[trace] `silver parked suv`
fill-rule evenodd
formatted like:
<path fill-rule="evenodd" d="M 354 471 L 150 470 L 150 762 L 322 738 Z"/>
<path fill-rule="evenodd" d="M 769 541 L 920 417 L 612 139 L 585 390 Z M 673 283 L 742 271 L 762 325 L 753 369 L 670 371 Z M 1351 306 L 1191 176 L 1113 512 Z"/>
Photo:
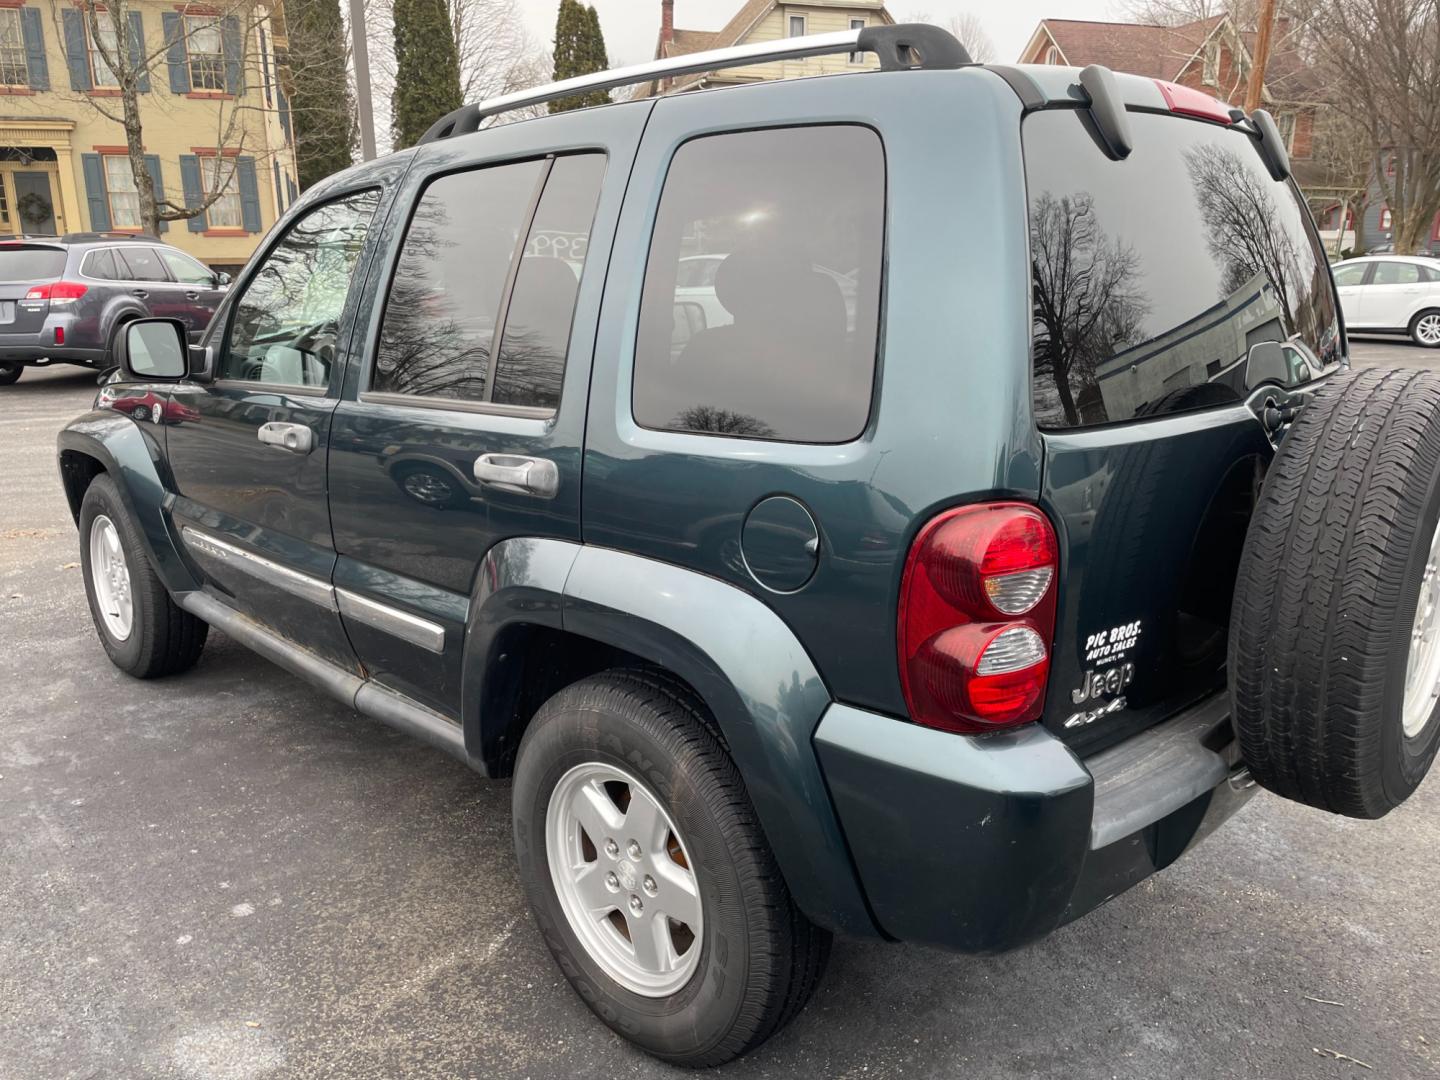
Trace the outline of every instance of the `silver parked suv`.
<path fill-rule="evenodd" d="M 151 235 L 91 232 L 54 237 L 27 237 L 0 244 L 0 386 L 16 383 L 26 366 L 63 362 L 101 368 L 115 335 L 130 320 L 153 315 L 177 319 L 184 323 L 192 338 L 197 340 L 223 296 L 229 279 Z"/>

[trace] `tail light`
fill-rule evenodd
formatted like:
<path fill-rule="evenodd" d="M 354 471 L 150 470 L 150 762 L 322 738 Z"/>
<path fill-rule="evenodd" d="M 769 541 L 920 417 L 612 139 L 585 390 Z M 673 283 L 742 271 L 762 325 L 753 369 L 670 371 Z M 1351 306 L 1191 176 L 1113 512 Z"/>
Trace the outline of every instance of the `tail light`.
<path fill-rule="evenodd" d="M 47 300 L 54 304 L 62 304 L 72 302 L 84 296 L 88 290 L 87 286 L 78 282 L 64 281 L 58 281 L 32 287 L 25 295 L 23 300 Z"/>
<path fill-rule="evenodd" d="M 902 582 L 897 629 L 901 683 L 910 716 L 918 723 L 960 733 L 980 733 L 1037 719 L 1043 707 L 1055 615 L 1058 548 L 1053 527 L 1046 516 L 1033 506 L 1017 503 L 992 503 L 954 509 L 938 515 L 921 530 L 909 553 Z"/>
<path fill-rule="evenodd" d="M 1228 125 L 1233 122 L 1230 107 L 1209 94 L 1186 86 L 1161 80 L 1154 80 L 1171 112 L 1205 119 Z"/>

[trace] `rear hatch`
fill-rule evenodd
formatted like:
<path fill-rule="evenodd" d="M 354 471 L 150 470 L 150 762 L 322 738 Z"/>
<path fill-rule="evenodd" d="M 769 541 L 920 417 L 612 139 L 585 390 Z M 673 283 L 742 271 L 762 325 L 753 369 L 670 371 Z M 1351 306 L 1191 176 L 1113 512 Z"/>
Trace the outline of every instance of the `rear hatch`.
<path fill-rule="evenodd" d="M 47 299 L 25 301 L 26 294 L 37 286 L 54 282 L 62 276 L 66 265 L 66 249 L 58 245 L 26 242 L 0 243 L 0 334 L 39 333 L 44 325 L 49 306 Z"/>
<path fill-rule="evenodd" d="M 1044 723 L 1082 754 L 1097 751 L 1224 687 L 1229 608 L 1246 527 L 1273 447 L 1262 416 L 1267 399 L 1280 403 L 1338 366 L 1344 346 L 1331 278 L 1307 212 L 1291 182 L 1274 181 L 1246 133 L 1221 124 L 1157 112 L 1131 112 L 1134 150 L 1124 161 L 1108 158 L 1080 112 L 1067 109 L 1036 112 L 1023 121 L 1034 293 L 1033 396 L 1046 453 L 1041 500 L 1060 532 L 1063 577 Z"/>

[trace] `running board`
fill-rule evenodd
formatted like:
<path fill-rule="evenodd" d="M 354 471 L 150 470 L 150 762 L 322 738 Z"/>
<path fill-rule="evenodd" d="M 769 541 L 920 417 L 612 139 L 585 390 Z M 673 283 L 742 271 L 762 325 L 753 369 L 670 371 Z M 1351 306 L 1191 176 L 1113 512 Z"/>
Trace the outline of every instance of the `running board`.
<path fill-rule="evenodd" d="M 428 743 L 484 774 L 483 764 L 467 755 L 462 728 L 449 719 L 388 688 L 354 674 L 284 638 L 204 592 L 194 591 L 178 595 L 177 602 L 183 609 L 272 662 L 327 693 L 354 711 Z"/>

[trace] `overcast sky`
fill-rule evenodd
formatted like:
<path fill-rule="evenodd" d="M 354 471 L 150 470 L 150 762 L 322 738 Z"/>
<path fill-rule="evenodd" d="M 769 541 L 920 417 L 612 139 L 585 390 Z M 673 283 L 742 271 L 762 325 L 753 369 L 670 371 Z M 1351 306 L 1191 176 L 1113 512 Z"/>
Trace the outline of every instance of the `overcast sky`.
<path fill-rule="evenodd" d="M 971 11 L 981 18 L 995 45 L 998 61 L 1014 62 L 1041 18 L 1054 17 L 1107 19 L 1115 16 L 1118 0 L 902 0 L 888 5 L 892 15 L 900 22 L 919 13 L 941 24 L 960 11 Z M 660 18 L 660 0 L 591 0 L 598 11 L 611 63 L 615 66 L 652 59 Z M 715 30 L 723 26 L 745 0 L 675 0 L 675 24 L 684 29 Z M 530 34 L 548 47 L 552 43 L 557 0 L 519 0 Z"/>

